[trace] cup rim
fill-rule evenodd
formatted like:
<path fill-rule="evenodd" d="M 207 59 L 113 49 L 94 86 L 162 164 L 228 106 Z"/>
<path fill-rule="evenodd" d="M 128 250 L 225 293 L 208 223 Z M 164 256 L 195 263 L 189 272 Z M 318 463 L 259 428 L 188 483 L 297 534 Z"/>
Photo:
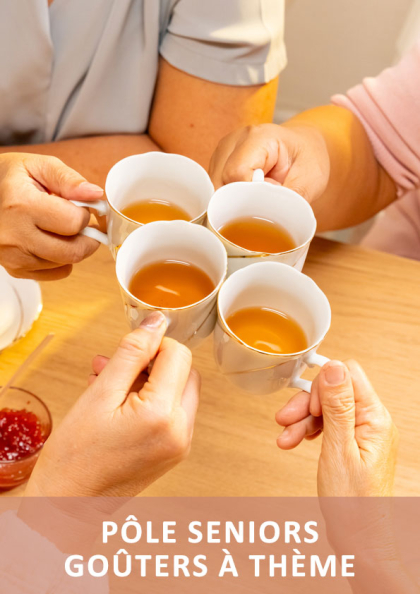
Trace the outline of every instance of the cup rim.
<path fill-rule="evenodd" d="M 215 189 L 208 172 L 199 163 L 188 157 L 174 153 L 168 153 L 157 151 L 148 151 L 150 152 L 130 155 L 120 160 L 112 166 L 108 172 L 105 184 L 105 191 L 106 201 L 109 207 L 117 214 L 126 220 L 140 227 L 151 223 L 141 223 L 130 218 L 123 214 L 111 201 L 108 195 L 107 186 L 109 186 L 109 177 L 113 171 L 115 169 L 123 162 L 135 159 L 141 157 L 145 157 L 151 155 L 155 156 L 159 155 L 159 158 L 174 157 L 181 161 L 194 163 L 198 167 L 200 167 L 207 177 L 212 189 L 211 197 L 215 194 Z M 206 215 L 208 204 L 207 207 L 198 215 L 192 219 L 184 222 L 195 224 Z M 158 222 L 166 222 L 164 221 L 155 221 Z"/>
<path fill-rule="evenodd" d="M 167 312 L 185 311 L 186 310 L 204 303 L 212 298 L 219 293 L 220 289 L 226 280 L 228 269 L 228 260 L 225 248 L 222 243 L 222 247 L 224 254 L 224 269 L 223 274 L 217 285 L 215 287 L 213 291 L 202 299 L 186 306 L 174 308 L 164 308 L 147 303 L 134 296 L 125 285 L 120 280 L 118 272 L 118 259 L 121 253 L 121 249 L 118 251 L 116 259 L 116 269 L 117 279 L 121 289 L 135 301 L 149 310 Z M 173 221 L 157 221 L 146 224 L 148 225 L 180 223 L 184 225 L 190 225 L 190 222 L 179 220 Z M 212 232 L 203 227 L 201 228 L 210 234 Z M 134 233 L 139 232 L 136 229 L 130 236 Z M 143 227 L 147 225 L 142 225 Z"/>
<path fill-rule="evenodd" d="M 48 407 L 41 398 L 31 392 L 27 389 L 16 386 L 10 386 L 8 390 L 15 390 L 26 393 L 39 402 L 47 414 L 48 420 L 48 430 L 46 434 L 43 442 L 36 451 L 29 454 L 18 459 L 12 460 L 0 460 L 0 466 L 5 465 L 10 465 L 19 463 L 30 459 L 38 455 L 43 448 L 47 440 L 50 436 L 52 432 L 53 424 L 52 416 Z"/>
<path fill-rule="evenodd" d="M 220 190 L 237 185 L 247 184 L 264 184 L 275 188 L 277 187 L 264 181 L 260 182 L 247 182 L 241 181 L 224 185 L 217 189 L 210 200 L 207 210 L 207 222 L 212 232 L 218 236 L 222 241 L 234 247 L 242 250 L 247 253 L 243 255 L 228 255 L 229 258 L 238 258 L 279 256 L 293 253 L 307 246 L 314 238 L 317 228 L 317 221 L 310 204 L 299 194 L 293 190 L 279 185 L 279 189 L 293 194 L 306 204 L 310 210 L 310 215 L 313 220 L 313 231 L 308 239 L 301 244 L 290 250 L 273 253 L 259 252 L 250 250 L 232 242 L 226 238 L 215 228 L 210 219 L 209 212 L 208 212 L 213 199 Z"/>
<path fill-rule="evenodd" d="M 285 267 L 291 270 L 293 274 L 301 275 L 307 278 L 313 285 L 323 296 L 328 304 L 329 312 L 328 323 L 326 329 L 322 334 L 319 340 L 312 344 L 304 350 L 290 353 L 270 353 L 251 346 L 237 336 L 230 328 L 227 323 L 224 315 L 221 311 L 220 304 L 220 290 L 217 301 L 217 312 L 218 316 L 217 321 L 228 335 L 237 342 L 248 349 L 259 354 L 279 358 L 296 358 L 309 352 L 318 347 L 323 341 L 331 326 L 331 307 L 328 299 L 325 294 L 313 280 L 307 275 L 286 264 L 277 262 L 268 262 L 263 265 L 270 265 Z M 244 268 L 236 271 L 225 281 L 224 285 L 235 275 L 239 273 L 244 273 L 250 268 L 254 266 L 260 266 L 263 264 L 256 263 Z"/>

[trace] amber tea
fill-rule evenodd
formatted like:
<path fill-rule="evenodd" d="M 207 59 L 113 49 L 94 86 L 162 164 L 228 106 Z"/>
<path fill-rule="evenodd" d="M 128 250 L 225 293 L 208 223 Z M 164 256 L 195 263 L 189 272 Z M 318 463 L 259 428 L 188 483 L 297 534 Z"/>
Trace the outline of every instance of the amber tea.
<path fill-rule="evenodd" d="M 127 217 L 139 223 L 144 224 L 157 221 L 185 220 L 190 222 L 191 218 L 185 210 L 169 201 L 157 199 L 149 199 L 151 200 L 146 200 L 135 202 L 126 207 L 121 210 L 121 213 Z"/>
<path fill-rule="evenodd" d="M 288 232 L 282 227 L 271 220 L 259 217 L 244 217 L 235 220 L 221 226 L 217 231 L 226 239 L 238 246 L 251 251 L 256 252 L 275 254 L 288 251 L 298 247 Z"/>
<path fill-rule="evenodd" d="M 215 285 L 208 275 L 198 267 L 188 262 L 172 260 L 165 260 L 150 264 L 139 270 L 133 277 L 129 286 L 129 291 L 138 299 L 152 306 L 164 309 L 171 309 L 189 306 L 202 300 L 214 291 Z"/>
<path fill-rule="evenodd" d="M 276 310 L 260 307 L 252 307 L 239 310 L 229 316 L 226 320 L 227 325 L 236 336 L 249 346 L 268 353 L 283 354 L 290 354 L 302 351 L 308 348 L 308 342 L 305 334 L 303 330 L 296 321 L 286 314 Z"/>

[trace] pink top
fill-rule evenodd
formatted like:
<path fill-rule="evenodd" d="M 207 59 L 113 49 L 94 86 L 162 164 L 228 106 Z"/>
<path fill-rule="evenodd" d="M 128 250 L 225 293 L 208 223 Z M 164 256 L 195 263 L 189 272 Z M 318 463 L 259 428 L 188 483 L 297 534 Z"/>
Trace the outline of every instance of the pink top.
<path fill-rule="evenodd" d="M 372 143 L 377 159 L 397 184 L 400 199 L 388 208 L 375 225 L 364 241 L 365 245 L 413 258 L 420 259 L 420 77 L 420 40 L 407 55 L 396 66 L 386 69 L 377 78 L 366 78 L 363 83 L 349 90 L 346 96 L 338 95 L 332 98 L 333 104 L 347 108 L 356 114 L 363 124 Z"/>

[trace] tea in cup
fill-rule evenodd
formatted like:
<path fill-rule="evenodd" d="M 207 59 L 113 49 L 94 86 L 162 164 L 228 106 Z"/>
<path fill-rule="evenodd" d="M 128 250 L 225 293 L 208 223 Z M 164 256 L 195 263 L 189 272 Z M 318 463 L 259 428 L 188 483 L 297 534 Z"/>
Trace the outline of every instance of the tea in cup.
<path fill-rule="evenodd" d="M 207 213 L 207 226 L 224 244 L 228 254 L 229 274 L 252 263 L 270 261 L 281 262 L 302 270 L 310 244 L 316 230 L 316 220 L 311 207 L 307 201 L 292 190 L 266 182 L 262 171 L 257 169 L 252 182 L 237 182 L 226 185 L 217 190 L 211 199 Z"/>
<path fill-rule="evenodd" d="M 133 276 L 129 285 L 130 293 L 140 300 L 162 309 L 174 309 L 188 306 L 199 302 L 204 299 L 214 291 L 215 285 L 211 278 L 202 269 L 188 261 L 169 259 L 158 261 L 143 267 Z"/>
<path fill-rule="evenodd" d="M 184 220 L 201 225 L 204 221 L 208 204 L 214 192 L 214 187 L 206 171 L 195 161 L 180 155 L 157 152 L 150 152 L 143 154 L 130 156 L 116 163 L 108 173 L 105 187 L 107 199 L 94 202 L 86 202 L 72 201 L 75 205 L 92 208 L 100 216 L 107 215 L 107 234 L 88 226 L 81 233 L 109 246 L 114 257 L 122 243 L 130 233 L 144 224 L 161 220 Z"/>
<path fill-rule="evenodd" d="M 116 263 L 117 278 L 120 286 L 128 320 L 132 329 L 136 328 L 151 310 L 161 310 L 168 320 L 167 336 L 174 338 L 190 347 L 194 347 L 214 330 L 217 314 L 216 308 L 217 294 L 227 274 L 227 257 L 225 249 L 216 236 L 203 226 L 191 225 L 185 221 L 173 221 L 169 222 L 155 222 L 142 226 L 129 235 L 118 252 Z"/>
<path fill-rule="evenodd" d="M 215 330 L 214 343 L 215 358 L 220 369 L 235 385 L 253 394 L 268 394 L 286 387 L 294 387 L 310 392 L 312 383 L 299 377 L 307 366 L 323 366 L 328 360 L 316 352 L 329 329 L 331 321 L 331 309 L 327 298 L 314 281 L 291 266 L 275 262 L 256 263 L 233 273 L 222 286 L 218 298 L 218 318 Z"/>

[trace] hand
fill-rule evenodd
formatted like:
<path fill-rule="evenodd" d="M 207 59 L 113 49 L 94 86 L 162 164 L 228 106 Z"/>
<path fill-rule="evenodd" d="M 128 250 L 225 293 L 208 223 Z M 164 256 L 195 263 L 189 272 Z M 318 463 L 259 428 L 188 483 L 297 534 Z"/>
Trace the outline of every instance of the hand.
<path fill-rule="evenodd" d="M 42 280 L 53 280 L 63 278 L 69 275 L 73 265 L 94 253 L 100 244 L 92 239 L 79 235 L 80 231 L 87 226 L 90 216 L 87 209 L 74 206 L 69 200 L 91 201 L 103 197 L 103 190 L 97 186 L 89 183 L 81 176 L 58 159 L 53 157 L 19 153 L 5 153 L 0 156 L 0 262 L 12 276 Z"/>
<path fill-rule="evenodd" d="M 355 361 L 349 361 L 345 364 L 338 361 L 330 361 L 320 371 L 319 375 L 313 383 L 311 395 L 304 392 L 297 393 L 276 416 L 277 423 L 287 428 L 276 442 L 281 449 L 290 449 L 296 447 L 304 438 L 309 439 L 316 437 L 322 430 L 324 434 L 318 470 L 318 496 L 361 496 L 388 496 L 392 494 L 398 441 L 397 431 L 387 410 L 383 405 L 361 367 Z"/>
<path fill-rule="evenodd" d="M 233 132 L 220 142 L 212 158 L 210 166 L 210 174 L 216 188 L 229 183 L 239 181 L 251 181 L 255 170 L 260 168 L 264 171 L 267 181 L 280 184 L 295 191 L 310 202 L 314 201 L 324 193 L 328 184 L 330 173 L 330 158 L 323 135 L 313 126 L 289 122 L 284 125 L 268 124 L 253 126 Z"/>
<path fill-rule="evenodd" d="M 166 329 L 166 320 L 160 312 L 154 312 L 142 322 L 141 327 L 124 338 L 115 354 L 108 362 L 102 357 L 94 360 L 94 368 L 99 374 L 92 383 L 45 445 L 27 487 L 26 496 L 97 496 L 135 496 L 185 457 L 190 448 L 200 385 L 199 375 L 191 369 L 191 353 L 186 347 L 164 336 Z M 142 374 L 153 359 L 154 363 L 149 375 Z"/>

